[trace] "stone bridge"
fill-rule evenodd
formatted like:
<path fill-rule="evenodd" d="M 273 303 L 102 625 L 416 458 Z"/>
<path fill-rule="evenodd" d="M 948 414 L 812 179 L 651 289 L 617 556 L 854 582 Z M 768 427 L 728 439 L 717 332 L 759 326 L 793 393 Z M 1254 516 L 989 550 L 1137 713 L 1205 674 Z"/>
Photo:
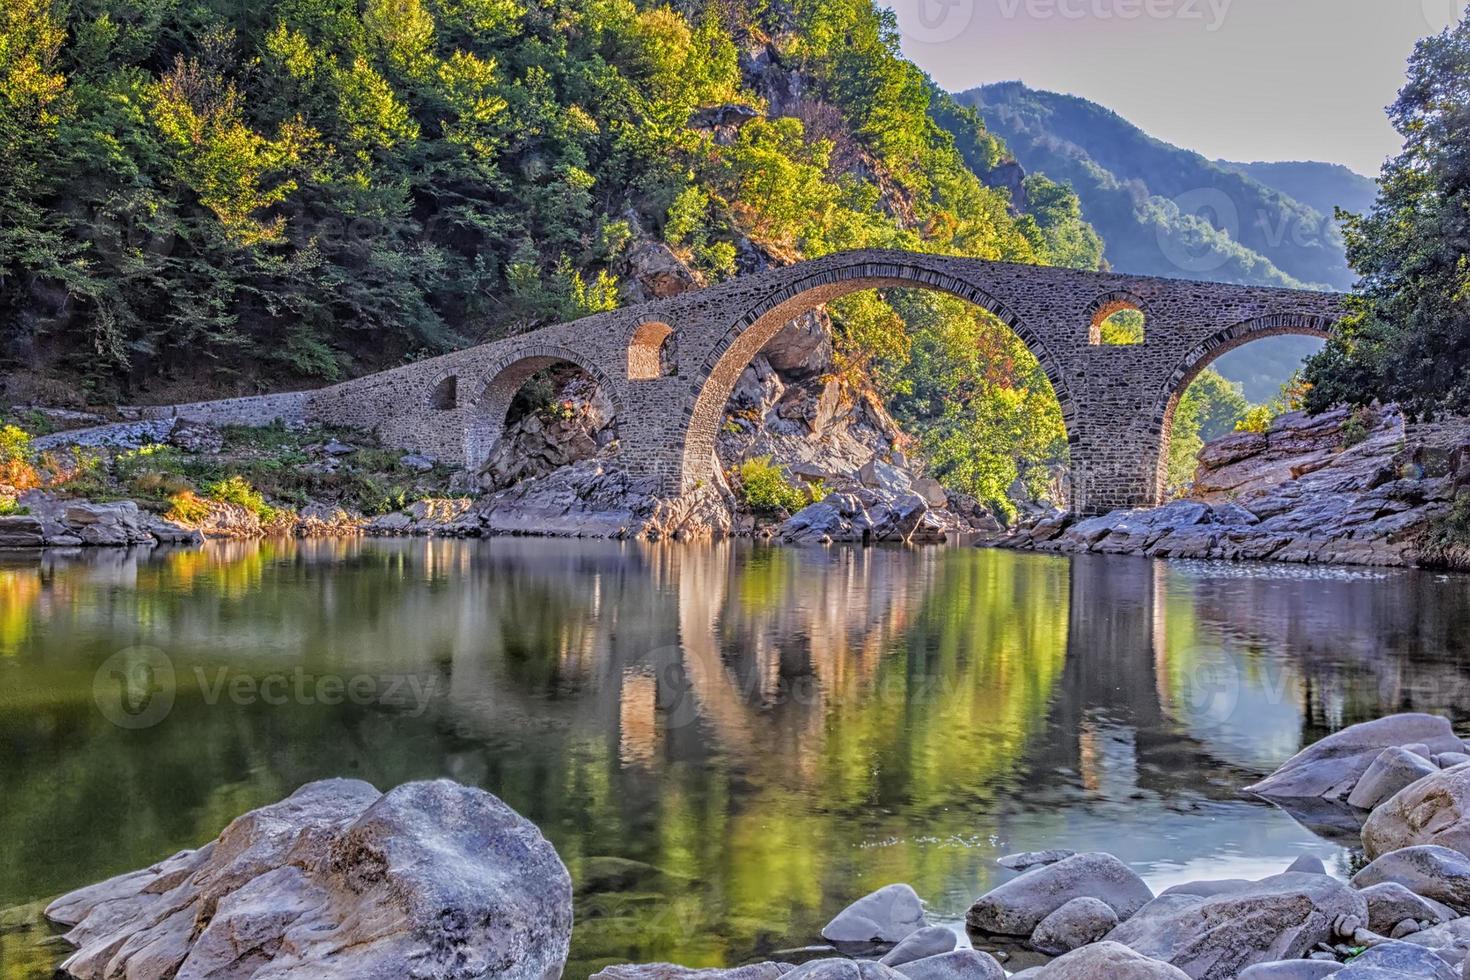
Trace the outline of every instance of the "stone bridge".
<path fill-rule="evenodd" d="M 1256 338 L 1284 334 L 1326 335 L 1344 313 L 1343 297 L 1335 294 L 1108 274 L 895 251 L 847 252 L 731 280 L 698 291 L 552 326 L 319 390 L 307 396 L 307 415 L 315 420 L 376 430 L 384 442 L 478 467 L 502 433 L 513 397 L 534 373 L 557 362 L 570 362 L 590 374 L 613 401 L 617 414 L 619 464 L 640 475 L 656 477 L 666 495 L 674 496 L 710 481 L 716 469 L 715 444 L 727 399 L 744 368 L 786 322 L 823 303 L 864 289 L 917 288 L 946 292 L 988 310 L 1012 328 L 1042 364 L 1060 403 L 1070 444 L 1074 509 L 1083 514 L 1158 503 L 1162 492 L 1168 438 L 1178 398 L 1194 376 L 1220 354 Z M 1146 333 L 1140 345 L 1106 345 L 1099 341 L 1099 323 L 1121 309 L 1142 311 Z"/>

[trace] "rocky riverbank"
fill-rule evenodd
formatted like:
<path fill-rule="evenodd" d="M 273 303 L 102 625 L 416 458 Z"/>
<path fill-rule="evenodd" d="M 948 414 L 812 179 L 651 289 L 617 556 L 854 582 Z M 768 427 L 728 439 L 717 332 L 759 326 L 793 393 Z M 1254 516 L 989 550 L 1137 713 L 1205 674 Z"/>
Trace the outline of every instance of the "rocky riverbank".
<path fill-rule="evenodd" d="M 1395 409 L 1336 411 L 1312 417 L 1298 411 L 1278 417 L 1266 433 L 1238 432 L 1205 446 L 1190 495 L 1158 508 L 1120 511 L 1080 521 L 1059 512 L 1042 515 L 996 543 L 1004 547 L 1058 553 L 1130 554 L 1164 558 L 1200 558 L 1470 568 L 1470 420 L 1454 419 L 1433 423 L 1407 423 Z"/>
<path fill-rule="evenodd" d="M 1243 792 L 1276 802 L 1289 812 L 1330 810 L 1360 829 L 1364 865 L 1348 882 L 1329 875 L 1320 860 L 1304 856 L 1276 874 L 1257 880 L 1202 880 L 1176 885 L 1158 894 L 1113 855 L 1055 850 L 1006 856 L 998 862 L 1016 875 L 975 900 L 966 916 L 967 948 L 956 930 L 928 923 L 924 903 L 909 885 L 895 883 L 858 900 L 830 921 L 815 944 L 792 956 L 732 969 L 690 970 L 662 963 L 608 967 L 592 980 L 989 980 L 1011 977 L 1029 980 L 1356 980 L 1461 979 L 1470 976 L 1470 751 L 1445 718 L 1408 713 L 1349 727 L 1313 745 Z"/>
<path fill-rule="evenodd" d="M 1348 727 L 1310 746 L 1243 792 L 1274 802 L 1289 813 L 1334 813 L 1360 839 L 1361 859 L 1349 881 L 1330 875 L 1320 860 L 1304 856 L 1265 878 L 1196 880 L 1155 892 L 1124 863 L 1108 853 L 1055 850 L 1009 855 L 997 861 L 1012 877 L 974 899 L 962 929 L 931 922 L 924 900 L 908 884 L 892 883 L 843 908 L 807 945 L 733 968 L 688 969 L 663 963 L 606 966 L 592 980 L 1005 980 L 1006 976 L 1034 980 L 1464 980 L 1470 970 L 1470 749 L 1443 717 L 1405 713 Z M 572 933 L 572 882 L 557 854 L 536 828 L 488 793 L 444 780 L 403 785 L 384 793 L 356 780 L 327 780 L 302 787 L 287 799 L 240 816 L 206 846 L 59 898 L 45 910 L 74 949 L 60 974 L 80 980 L 214 977 L 301 980 L 348 976 L 541 980 L 562 975 Z"/>

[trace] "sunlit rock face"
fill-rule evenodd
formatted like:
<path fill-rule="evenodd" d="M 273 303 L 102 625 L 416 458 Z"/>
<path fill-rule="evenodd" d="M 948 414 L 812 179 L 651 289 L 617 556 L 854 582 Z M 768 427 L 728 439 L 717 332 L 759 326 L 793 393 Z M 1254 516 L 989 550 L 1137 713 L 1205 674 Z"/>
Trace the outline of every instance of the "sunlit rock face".
<path fill-rule="evenodd" d="M 64 896 L 47 908 L 48 919 L 71 928 L 66 937 L 78 950 L 61 966 L 62 974 L 82 980 L 121 976 L 139 979 L 267 976 L 280 980 L 397 977 L 412 963 L 413 976 L 430 980 L 475 976 L 503 980 L 538 980 L 559 974 L 568 952 L 572 917 L 570 877 L 553 848 L 532 825 L 491 794 L 445 780 L 404 784 L 383 795 L 366 782 L 334 779 L 308 784 L 287 799 L 238 817 L 215 841 L 155 865 Z"/>
<path fill-rule="evenodd" d="M 1436 565 L 1470 568 L 1470 549 L 1441 532 L 1445 522 L 1470 486 L 1470 423 L 1463 419 L 1409 424 L 1392 407 L 1373 411 L 1334 411 L 1313 418 L 1299 411 L 1278 417 L 1265 433 L 1238 432 L 1205 446 L 1191 497 L 1158 507 L 1122 510 L 1078 521 L 1057 513 L 1028 524 L 1003 542 L 1010 547 L 1064 553 L 1136 554 L 1164 558 L 1203 558 L 1397 566 Z"/>

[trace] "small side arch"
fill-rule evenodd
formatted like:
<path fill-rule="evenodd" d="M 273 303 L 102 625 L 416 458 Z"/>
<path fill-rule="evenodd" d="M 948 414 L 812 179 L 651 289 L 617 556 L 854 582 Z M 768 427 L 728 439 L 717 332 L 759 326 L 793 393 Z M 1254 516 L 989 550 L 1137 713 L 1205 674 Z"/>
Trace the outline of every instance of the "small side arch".
<path fill-rule="evenodd" d="M 684 410 L 687 424 L 680 470 L 680 487 L 687 489 L 707 478 L 714 459 L 715 444 L 723 409 L 741 373 L 781 327 L 802 313 L 846 295 L 867 289 L 902 288 L 924 289 L 947 293 L 992 313 L 1011 329 L 1038 359 L 1058 401 L 1067 435 L 1071 440 L 1076 410 L 1060 364 L 1036 332 L 1025 325 L 1014 311 L 977 284 L 920 263 L 857 262 L 851 265 L 831 266 L 789 282 L 755 301 L 744 313 L 736 317 L 695 374 L 690 390 L 693 397 Z"/>
<path fill-rule="evenodd" d="M 1167 479 L 1168 451 L 1176 409 L 1185 391 L 1200 373 L 1219 357 L 1243 345 L 1266 337 L 1288 335 L 1328 338 L 1337 322 L 1334 318 L 1318 314 L 1300 313 L 1282 313 L 1262 316 L 1242 321 L 1216 333 L 1199 344 L 1183 357 L 1162 386 L 1156 398 L 1150 422 L 1150 430 L 1158 435 L 1159 456 L 1156 469 L 1156 500 L 1162 500 Z"/>
<path fill-rule="evenodd" d="M 472 471 L 480 468 L 504 433 L 512 403 L 524 384 L 540 371 L 560 363 L 571 364 L 589 375 L 613 403 L 614 419 L 623 419 L 623 403 L 621 389 L 600 368 L 578 352 L 557 345 L 534 344 L 498 359 L 489 365 L 483 375 L 484 381 L 478 395 L 471 404 L 465 437 L 465 465 Z"/>
<path fill-rule="evenodd" d="M 459 398 L 458 375 L 454 373 L 446 373 L 441 375 L 432 382 L 428 401 L 428 409 L 436 411 L 447 411 L 459 407 Z"/>
<path fill-rule="evenodd" d="M 628 380 L 652 380 L 676 373 L 673 347 L 676 340 L 675 330 L 668 324 L 654 319 L 640 323 L 635 330 L 628 348 Z"/>
<path fill-rule="evenodd" d="M 1149 316 L 1145 302 L 1135 294 L 1125 290 L 1115 290 L 1102 294 L 1090 304 L 1087 310 L 1086 317 L 1088 324 L 1088 344 L 1092 346 L 1104 345 L 1103 330 L 1104 323 L 1119 312 L 1136 311 L 1144 320 L 1144 333 L 1134 343 L 1143 343 L 1146 339 L 1147 324 Z"/>

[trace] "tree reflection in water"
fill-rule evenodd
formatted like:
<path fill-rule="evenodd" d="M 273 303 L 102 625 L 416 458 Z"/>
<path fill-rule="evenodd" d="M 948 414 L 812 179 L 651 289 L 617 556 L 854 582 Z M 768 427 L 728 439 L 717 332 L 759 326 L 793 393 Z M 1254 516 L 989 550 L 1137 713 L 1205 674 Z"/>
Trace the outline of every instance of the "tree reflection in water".
<path fill-rule="evenodd" d="M 712 966 L 807 940 L 845 902 L 888 881 L 910 881 L 943 917 L 957 918 L 995 874 L 998 853 L 1047 846 L 1110 849 L 1158 883 L 1276 871 L 1305 848 L 1340 862 L 1342 854 L 1270 807 L 1238 799 L 1235 791 L 1323 732 L 1394 709 L 1456 710 L 1463 697 L 1468 580 L 1434 575 L 1056 558 L 967 549 L 776 549 L 737 545 L 647 545 L 502 539 L 483 543 L 347 540 L 220 545 L 190 550 L 13 558 L 0 568 L 0 797 L 0 907 L 7 920 L 29 921 L 39 900 L 212 838 L 230 818 L 324 775 L 351 775 L 383 785 L 445 775 L 492 790 L 539 824 L 556 844 L 579 886 L 573 978 L 609 961 L 665 959 Z M 139 731 L 114 727 L 92 702 L 97 667 L 122 648 L 157 648 L 175 665 L 177 699 L 164 722 Z M 34 930 L 0 931 L 0 975 L 45 977 L 51 954 L 34 948 Z M 305 678 L 282 704 L 234 697 L 217 679 Z M 375 679 L 380 699 L 326 704 L 310 695 L 321 677 Z"/>

